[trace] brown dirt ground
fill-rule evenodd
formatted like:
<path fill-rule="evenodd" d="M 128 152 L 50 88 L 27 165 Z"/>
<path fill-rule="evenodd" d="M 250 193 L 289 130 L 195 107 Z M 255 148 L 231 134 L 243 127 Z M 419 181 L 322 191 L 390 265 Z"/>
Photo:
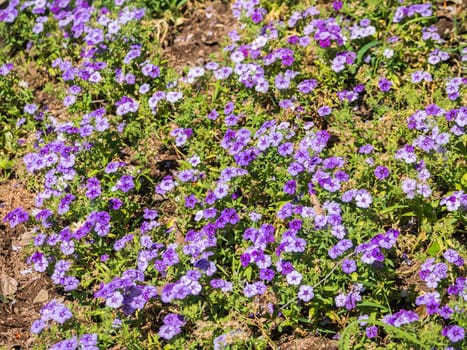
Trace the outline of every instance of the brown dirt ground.
<path fill-rule="evenodd" d="M 19 225 L 12 229 L 2 221 L 10 210 L 20 206 L 27 210 L 33 207 L 33 195 L 25 187 L 24 183 L 15 180 L 11 180 L 0 185 L 0 285 L 0 313 L 0 349 L 3 345 L 7 349 L 30 349 L 34 339 L 29 331 L 33 320 L 39 318 L 39 310 L 44 303 L 50 300 L 49 291 L 51 283 L 46 276 L 30 271 L 24 260 L 24 248 L 31 238 L 31 234 L 23 225 Z M 2 292 L 5 288 L 4 284 L 7 280 L 18 286 L 10 290 L 11 294 L 5 297 Z"/>
<path fill-rule="evenodd" d="M 337 341 L 325 338 L 313 336 L 308 336 L 304 338 L 295 339 L 291 339 L 280 345 L 279 349 L 282 350 L 338 350 Z"/>
<path fill-rule="evenodd" d="M 205 64 L 210 60 L 208 56 L 213 55 L 219 58 L 221 51 L 221 45 L 226 39 L 227 33 L 234 28 L 236 21 L 232 15 L 229 4 L 218 1 L 213 2 L 205 2 L 202 4 L 196 4 L 195 8 L 189 16 L 182 21 L 180 27 L 173 27 L 169 32 L 164 53 L 170 66 L 180 70 L 187 66 L 193 66 Z"/>

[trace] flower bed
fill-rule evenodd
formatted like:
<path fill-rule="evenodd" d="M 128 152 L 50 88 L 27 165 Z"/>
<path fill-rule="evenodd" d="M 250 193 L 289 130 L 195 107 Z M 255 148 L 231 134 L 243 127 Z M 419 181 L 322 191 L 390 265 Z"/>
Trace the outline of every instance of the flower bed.
<path fill-rule="evenodd" d="M 232 4 L 232 13 L 239 21 L 224 47 L 224 59 L 188 68 L 180 77 L 165 65 L 158 43 L 151 39 L 151 22 L 144 22 L 145 10 L 124 1 L 88 3 L 84 1 L 12 1 L 0 13 L 3 33 L 22 33 L 5 39 L 12 53 L 19 44 L 44 65 L 66 110 L 58 114 L 29 100 L 23 105 L 23 116 L 37 132 L 23 159 L 36 197 L 33 211 L 16 208 L 3 219 L 12 227 L 24 224 L 36 233 L 27 262 L 37 271 L 47 273 L 64 298 L 46 303 L 32 327 L 38 349 L 104 349 L 120 344 L 132 349 L 149 348 L 276 348 L 283 336 L 295 332 L 334 337 L 343 349 L 382 346 L 389 349 L 420 348 L 463 348 L 466 321 L 465 234 L 466 182 L 464 126 L 467 114 L 464 71 L 467 51 L 458 31 L 445 38 L 436 32 L 433 4 L 381 4 L 377 1 L 298 5 L 239 0 Z M 9 61 L 1 67 L 0 84 L 15 84 L 15 68 Z M 24 32 L 25 23 L 34 34 Z"/>

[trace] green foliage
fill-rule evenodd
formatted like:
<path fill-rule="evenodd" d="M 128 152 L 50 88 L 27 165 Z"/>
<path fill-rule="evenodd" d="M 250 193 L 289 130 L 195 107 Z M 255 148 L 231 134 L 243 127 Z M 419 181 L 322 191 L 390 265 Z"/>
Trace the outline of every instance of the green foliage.
<path fill-rule="evenodd" d="M 464 268 L 450 262 L 440 283 L 430 287 L 418 269 L 426 260 L 445 264 L 445 251 L 455 248 L 464 257 L 465 215 L 461 206 L 453 210 L 442 201 L 467 188 L 465 165 L 466 137 L 445 114 L 461 109 L 464 100 L 446 95 L 446 83 L 461 75 L 459 51 L 448 42 L 421 39 L 424 26 L 434 23 L 435 16 L 413 16 L 394 23 L 396 1 L 346 3 L 339 12 L 323 2 L 316 4 L 326 22 L 348 38 L 363 19 L 370 19 L 375 33 L 345 40 L 322 42 L 314 36 L 305 14 L 293 24 L 286 21 L 295 10 L 304 11 L 306 7 L 295 1 L 265 3 L 264 21 L 242 15 L 245 25 L 238 29 L 240 41 L 218 64 L 235 72 L 222 79 L 207 68 L 198 76 L 188 67 L 181 77 L 166 65 L 153 19 L 168 11 L 176 17 L 185 6 L 185 0 L 138 1 L 127 8 L 106 0 L 95 2 L 83 33 L 74 36 L 76 28 L 56 25 L 50 13 L 45 34 L 29 35 L 38 16 L 26 9 L 11 26 L 0 26 L 6 44 L 0 62 L 10 61 L 27 70 L 26 54 L 42 70 L 46 81 L 32 91 L 21 81 L 16 70 L 0 78 L 0 179 L 11 177 L 22 154 L 27 168 L 31 157 L 56 155 L 49 165 L 30 170 L 29 178 L 38 193 L 36 211 L 29 221 L 36 234 L 34 250 L 46 257 L 47 271 L 71 305 L 73 318 L 59 325 L 53 322 L 37 337 L 36 348 L 43 349 L 60 339 L 97 334 L 99 347 L 110 348 L 123 344 L 130 349 L 200 349 L 224 344 L 232 349 L 274 349 L 284 337 L 298 331 L 330 338 L 338 335 L 341 349 L 387 348 L 392 349 L 447 347 L 450 343 L 442 330 L 454 324 L 467 328 L 466 305 L 460 294 L 447 297 L 446 289 L 464 275 Z M 417 297 L 427 290 L 439 292 L 441 301 L 456 311 L 449 320 L 426 312 L 426 306 L 415 305 Z M 39 113 L 24 113 L 25 105 L 38 102 L 38 93 L 50 95 L 63 104 L 77 84 L 76 101 L 61 108 L 39 105 Z M 418 320 L 395 326 L 382 318 L 417 307 Z M 182 315 L 184 326 L 168 340 L 164 336 L 165 316 Z M 190 274 L 200 273 L 190 286 L 198 284 L 200 289 L 177 298 L 171 293 Z M 70 264 L 65 276 L 77 278 L 79 285 L 69 289 L 57 275 L 57 262 Z M 437 47 L 451 53 L 450 61 L 431 65 L 425 60 Z M 97 39 L 108 23 L 129 16 L 115 34 Z M 450 139 L 424 151 L 423 137 L 436 138 L 439 133 L 447 133 Z M 146 16 L 142 20 L 127 14 L 133 6 L 145 6 Z M 432 80 L 413 82 L 412 73 L 421 70 L 431 74 Z M 335 68 L 335 57 L 353 53 L 342 69 Z M 276 80 L 286 74 L 294 75 L 288 87 L 280 88 Z M 251 297 L 246 289 L 257 282 L 267 288 Z M 299 294 L 303 286 L 313 287 L 314 297 L 308 300 Z M 229 209 L 239 216 L 226 224 L 219 219 Z M 227 185 L 227 193 L 208 201 L 211 191 L 218 191 L 221 185 Z M 314 78 L 316 85 L 306 93 L 298 83 Z M 415 161 L 404 160 L 399 151 L 411 147 Z M 424 127 L 411 125 L 414 114 L 423 113 Z M 257 76 L 261 76 L 269 90 L 254 89 Z M 225 291 L 212 284 L 219 279 L 233 284 Z M 380 334 L 370 338 L 364 329 L 377 325 Z M 251 66 L 239 66 L 232 57 L 242 51 L 242 60 Z M 157 294 L 145 300 L 141 291 L 147 286 Z M 144 69 L 150 63 L 159 70 L 152 78 Z M 351 260 L 356 266 L 352 272 L 344 271 L 344 262 Z M 306 30 L 307 45 L 293 43 Z M 382 242 L 381 237 L 395 231 L 394 242 Z M 386 91 L 379 85 L 383 77 L 393 84 Z M 131 189 L 122 189 L 121 180 L 131 178 Z M 169 191 L 160 186 L 170 177 L 174 180 Z M 92 182 L 98 182 L 99 194 L 89 193 Z M 300 283 L 295 283 L 288 268 L 300 274 Z M 267 223 L 272 228 L 268 236 L 259 236 Z M 369 195 L 369 204 L 356 199 L 361 193 Z M 241 76 L 240 70 L 252 68 L 252 77 Z M 405 189 L 406 180 L 416 181 L 415 189 Z M 147 217 L 147 209 L 157 210 L 157 219 Z M 377 167 L 385 167 L 388 176 L 376 175 Z M 111 301 L 120 296 L 126 300 L 116 307 Z M 290 154 L 277 147 L 290 142 Z M 319 111 L 325 105 L 333 110 L 326 116 Z M 345 250 L 337 245 L 346 240 L 352 245 Z M 443 111 L 426 112 L 433 103 Z M 73 163 L 68 170 L 63 164 L 72 155 Z M 283 52 L 293 52 L 290 61 L 281 56 Z M 270 279 L 263 276 L 267 268 L 274 272 Z M 131 99 L 131 111 L 120 108 Z M 63 202 L 68 195 L 74 196 L 69 205 Z M 294 173 L 293 162 L 304 168 Z M 285 190 L 291 180 L 297 188 Z M 215 210 L 214 216 L 208 218 L 207 209 Z M 166 94 L 154 103 L 156 94 Z M 215 110 L 218 117 L 206 117 Z M 108 164 L 120 164 L 111 171 Z M 112 207 L 118 199 L 122 207 Z"/>
<path fill-rule="evenodd" d="M 179 13 L 188 1 L 186 0 L 142 0 L 143 6 L 148 10 L 152 17 L 158 17 L 162 14 L 167 11 L 174 13 Z"/>

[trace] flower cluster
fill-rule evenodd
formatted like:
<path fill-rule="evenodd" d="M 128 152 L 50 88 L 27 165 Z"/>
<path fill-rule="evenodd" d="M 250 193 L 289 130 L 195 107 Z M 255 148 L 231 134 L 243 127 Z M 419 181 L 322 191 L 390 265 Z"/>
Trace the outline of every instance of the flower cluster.
<path fill-rule="evenodd" d="M 456 211 L 467 207 L 467 195 L 463 192 L 465 191 L 456 191 L 450 195 L 442 198 L 440 201 L 440 205 L 445 206 L 446 206 L 447 210 L 450 211 Z"/>
<path fill-rule="evenodd" d="M 424 41 L 431 40 L 438 43 L 442 43 L 443 41 L 441 38 L 441 37 L 437 30 L 436 26 L 432 25 L 433 26 L 430 26 L 422 28 L 422 38 Z"/>
<path fill-rule="evenodd" d="M 166 315 L 163 320 L 163 324 L 159 330 L 159 334 L 162 338 L 166 339 L 170 339 L 181 332 L 181 327 L 183 327 L 186 323 L 183 318 L 179 315 L 170 313 Z"/>
<path fill-rule="evenodd" d="M 423 81 L 427 82 L 431 82 L 432 81 L 432 77 L 431 73 L 422 70 L 418 70 L 411 74 L 411 81 L 414 83 L 419 83 Z"/>
<path fill-rule="evenodd" d="M 393 22 L 397 23 L 401 22 L 404 18 L 409 18 L 414 16 L 418 14 L 423 17 L 427 17 L 431 16 L 433 12 L 432 8 L 432 4 L 414 4 L 409 6 L 401 6 L 396 9 L 394 13 Z"/>
<path fill-rule="evenodd" d="M 447 52 L 437 49 L 435 49 L 435 50 L 429 53 L 428 59 L 428 63 L 435 65 L 439 63 L 440 62 L 449 60 L 449 55 Z"/>
<path fill-rule="evenodd" d="M 446 84 L 445 92 L 450 100 L 456 100 L 459 98 L 460 94 L 460 90 L 462 86 L 467 84 L 467 79 L 465 78 L 456 77 L 448 81 Z M 463 125 L 459 125 L 461 126 L 465 126 L 465 122 L 464 121 Z M 464 119 L 465 121 L 465 116 Z"/>
<path fill-rule="evenodd" d="M 9 212 L 4 218 L 3 221 L 9 223 L 10 227 L 14 227 L 29 220 L 29 215 L 23 208 L 19 207 L 18 207 Z"/>
<path fill-rule="evenodd" d="M 421 279 L 425 281 L 428 287 L 432 288 L 436 288 L 439 282 L 445 278 L 446 278 L 448 269 L 447 265 L 443 263 L 435 263 L 435 258 L 429 258 L 421 265 L 419 274 Z"/>
<path fill-rule="evenodd" d="M 371 25 L 371 21 L 369 19 L 365 18 L 365 19 L 360 20 L 358 24 L 354 24 L 350 29 L 350 40 L 353 40 L 365 38 L 373 35 L 377 32 L 375 27 Z"/>
<path fill-rule="evenodd" d="M 332 70 L 336 72 L 339 72 L 345 69 L 345 65 L 352 65 L 354 62 L 357 56 L 354 52 L 350 51 L 352 52 L 344 52 L 337 54 L 335 58 L 332 61 Z"/>
<path fill-rule="evenodd" d="M 0 67 L 0 74 L 1 76 L 5 76 L 9 74 L 12 70 L 14 67 L 15 66 L 11 63 L 6 63 L 1 66 Z"/>
<path fill-rule="evenodd" d="M 31 332 L 38 334 L 46 327 L 48 322 L 52 320 L 60 324 L 62 324 L 73 317 L 72 312 L 64 305 L 56 300 L 52 300 L 42 307 L 40 311 L 41 318 L 34 321 L 31 327 Z"/>
<path fill-rule="evenodd" d="M 393 314 L 387 315 L 383 317 L 383 322 L 396 327 L 400 327 L 406 324 L 412 323 L 417 321 L 420 319 L 419 318 L 418 314 L 412 311 L 405 310 L 401 310 Z"/>
<path fill-rule="evenodd" d="M 77 349 L 84 350 L 98 350 L 99 348 L 97 345 L 97 334 L 85 334 L 78 338 L 75 337 L 68 339 L 63 340 L 53 345 L 48 349 L 55 350 L 73 350 Z"/>
<path fill-rule="evenodd" d="M 364 289 L 363 290 L 361 286 L 356 286 L 353 291 L 350 291 L 350 292 L 346 294 L 342 293 L 338 294 L 335 298 L 335 303 L 336 307 L 344 307 L 348 310 L 352 310 L 356 307 L 356 303 L 362 300 L 362 298 L 360 294 Z"/>

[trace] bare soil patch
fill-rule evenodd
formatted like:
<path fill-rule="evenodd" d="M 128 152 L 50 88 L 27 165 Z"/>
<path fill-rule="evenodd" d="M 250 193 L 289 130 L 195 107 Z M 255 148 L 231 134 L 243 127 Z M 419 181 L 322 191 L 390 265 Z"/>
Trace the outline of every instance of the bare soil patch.
<path fill-rule="evenodd" d="M 8 349 L 31 349 L 34 340 L 30 331 L 31 323 L 39 317 L 39 311 L 43 304 L 50 300 L 49 291 L 51 284 L 47 276 L 34 272 L 25 264 L 24 248 L 31 241 L 32 235 L 22 224 L 11 228 L 3 222 L 3 218 L 11 210 L 20 206 L 27 210 L 33 207 L 33 194 L 26 189 L 24 183 L 15 180 L 11 180 L 0 184 L 0 304 L 0 346 L 4 346 Z"/>
<path fill-rule="evenodd" d="M 230 4 L 218 1 L 214 2 L 206 2 L 198 6 L 188 17 L 184 19 L 181 26 L 172 28 L 168 37 L 167 45 L 164 49 L 164 53 L 171 67 L 180 70 L 187 66 L 192 66 L 201 65 L 207 63 L 210 55 L 221 56 L 221 46 L 228 32 L 233 29 L 236 23 L 236 19 L 232 16 Z"/>
<path fill-rule="evenodd" d="M 310 335 L 304 338 L 292 338 L 283 343 L 279 348 L 281 350 L 338 350 L 338 345 L 337 341 L 321 337 L 313 336 Z"/>

